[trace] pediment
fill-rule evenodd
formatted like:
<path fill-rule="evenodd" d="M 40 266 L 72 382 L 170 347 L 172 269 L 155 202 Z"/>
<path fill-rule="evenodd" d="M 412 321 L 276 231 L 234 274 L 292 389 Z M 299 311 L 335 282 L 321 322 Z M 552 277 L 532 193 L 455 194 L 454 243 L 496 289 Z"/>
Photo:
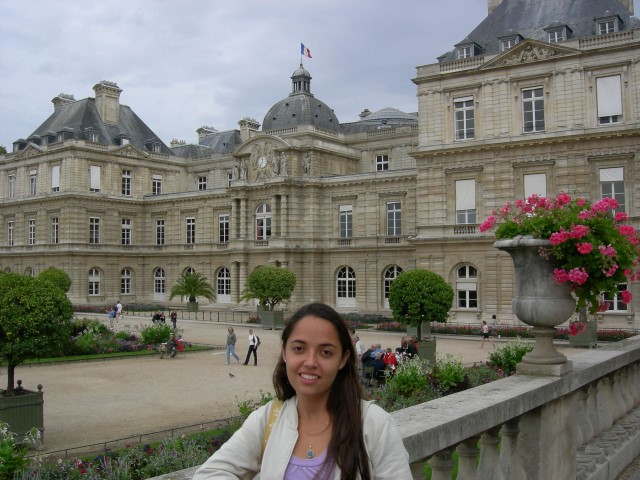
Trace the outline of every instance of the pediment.
<path fill-rule="evenodd" d="M 131 144 L 128 144 L 114 150 L 114 153 L 118 155 L 133 158 L 138 158 L 145 159 L 149 157 L 148 153 L 141 150 Z"/>
<path fill-rule="evenodd" d="M 235 157 L 239 157 L 249 155 L 255 152 L 261 152 L 265 153 L 271 150 L 279 150 L 291 148 L 291 145 L 283 140 L 279 137 L 272 135 L 259 135 L 254 137 L 241 145 L 234 154 Z"/>
<path fill-rule="evenodd" d="M 482 66 L 480 70 L 499 67 L 519 65 L 554 59 L 565 56 L 577 55 L 581 53 L 579 50 L 551 43 L 547 43 L 534 40 L 526 40 L 504 52 Z"/>
<path fill-rule="evenodd" d="M 248 141 L 239 148 L 234 154 L 236 161 L 232 170 L 232 180 L 253 183 L 260 183 L 277 177 L 284 178 L 288 176 L 288 151 L 292 146 L 277 136 L 267 135 L 259 135 Z"/>
<path fill-rule="evenodd" d="M 46 153 L 45 149 L 33 143 L 29 143 L 25 148 L 18 153 L 15 158 L 20 159 L 38 156 Z"/>

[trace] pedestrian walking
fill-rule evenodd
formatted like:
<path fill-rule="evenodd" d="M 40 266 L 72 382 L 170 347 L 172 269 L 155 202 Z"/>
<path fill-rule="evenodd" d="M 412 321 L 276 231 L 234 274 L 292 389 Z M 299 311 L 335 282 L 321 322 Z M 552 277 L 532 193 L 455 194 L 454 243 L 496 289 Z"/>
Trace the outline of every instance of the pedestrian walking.
<path fill-rule="evenodd" d="M 249 338 L 248 336 L 249 345 L 248 350 L 244 364 L 246 367 L 250 359 L 251 354 L 253 353 L 254 359 L 254 366 L 257 366 L 257 359 L 258 337 L 253 334 L 253 330 L 249 328 Z"/>
<path fill-rule="evenodd" d="M 123 314 L 123 306 L 120 301 L 121 300 L 118 300 L 116 306 L 116 312 L 117 322 L 115 323 L 119 324 L 119 321 L 122 320 Z"/>
<path fill-rule="evenodd" d="M 176 328 L 177 322 L 177 313 L 175 310 L 170 312 L 170 319 L 172 323 L 172 324 L 174 331 L 177 327 Z"/>
<path fill-rule="evenodd" d="M 483 321 L 482 328 L 482 339 L 480 348 L 483 348 L 484 344 L 485 341 L 489 341 L 491 344 L 495 346 L 494 342 L 493 341 L 490 337 L 490 331 L 489 326 L 488 326 L 486 321 Z"/>
<path fill-rule="evenodd" d="M 226 361 L 225 365 L 229 365 L 231 356 L 232 356 L 236 359 L 239 364 L 240 362 L 240 358 L 235 352 L 235 346 L 237 339 L 236 335 L 232 327 L 228 327 L 228 331 L 226 345 Z"/>

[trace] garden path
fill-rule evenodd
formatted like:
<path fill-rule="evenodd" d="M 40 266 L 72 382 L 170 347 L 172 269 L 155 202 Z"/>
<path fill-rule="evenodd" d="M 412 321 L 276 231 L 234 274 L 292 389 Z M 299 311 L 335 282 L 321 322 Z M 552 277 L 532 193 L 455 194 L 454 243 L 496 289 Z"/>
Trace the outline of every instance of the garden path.
<path fill-rule="evenodd" d="M 261 339 L 257 367 L 238 364 L 225 365 L 224 350 L 190 353 L 171 359 L 157 356 L 137 357 L 108 361 L 32 366 L 18 366 L 15 379 L 21 379 L 25 388 L 33 389 L 38 383 L 44 386 L 45 452 L 67 450 L 163 430 L 185 427 L 238 415 L 237 399 L 258 399 L 260 390 L 272 393 L 271 377 L 279 351 L 279 331 L 264 330 L 254 326 L 254 331 Z M 487 360 L 491 344 L 480 350 L 480 338 L 439 337 L 437 348 L 438 353 L 449 353 L 460 358 L 466 365 Z M 183 328 L 185 341 L 216 345 L 225 344 L 228 324 L 179 320 L 178 327 Z M 360 337 L 366 347 L 373 343 L 394 348 L 400 345 L 401 333 L 359 331 Z M 249 325 L 234 324 L 238 339 L 237 352 L 243 362 L 246 354 Z M 126 317 L 117 327 L 139 323 L 141 318 Z M 568 356 L 581 350 L 560 348 Z M 97 317 L 107 324 L 106 316 Z"/>

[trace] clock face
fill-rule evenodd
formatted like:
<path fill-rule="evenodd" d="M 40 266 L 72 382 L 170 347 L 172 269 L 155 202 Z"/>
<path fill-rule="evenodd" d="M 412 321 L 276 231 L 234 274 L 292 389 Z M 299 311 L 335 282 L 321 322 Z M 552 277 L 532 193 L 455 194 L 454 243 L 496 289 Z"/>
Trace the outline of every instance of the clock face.
<path fill-rule="evenodd" d="M 267 160 L 265 156 L 261 156 L 258 160 L 258 164 L 260 168 L 264 168 L 266 166 L 267 162 Z"/>

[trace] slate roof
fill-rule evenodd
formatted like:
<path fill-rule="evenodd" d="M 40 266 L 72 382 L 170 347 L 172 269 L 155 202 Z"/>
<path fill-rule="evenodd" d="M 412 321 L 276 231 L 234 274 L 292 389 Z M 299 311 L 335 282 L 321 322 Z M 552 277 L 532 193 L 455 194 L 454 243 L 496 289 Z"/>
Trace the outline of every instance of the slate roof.
<path fill-rule="evenodd" d="M 148 141 L 152 139 L 161 146 L 161 153 L 173 156 L 173 153 L 160 139 L 133 111 L 130 107 L 120 104 L 119 109 L 119 119 L 116 125 L 106 124 L 102 121 L 95 104 L 95 98 L 87 98 L 58 107 L 27 139 L 49 135 L 53 135 L 63 131 L 69 132 L 72 138 L 80 140 L 89 140 L 87 129 L 99 134 L 98 143 L 115 146 L 120 146 L 120 135 L 129 138 L 129 143 L 143 150 Z"/>
<path fill-rule="evenodd" d="M 417 125 L 418 117 L 418 113 L 407 113 L 392 107 L 387 107 L 372 113 L 357 122 L 341 124 L 341 131 L 346 134 L 352 134 L 376 130 L 384 128 L 406 125 Z"/>
<path fill-rule="evenodd" d="M 567 25 L 571 31 L 571 38 L 578 38 L 596 35 L 596 23 L 593 19 L 598 18 L 618 15 L 622 20 L 621 31 L 640 27 L 640 20 L 631 16 L 626 7 L 618 0 L 503 0 L 474 30 L 456 45 L 475 43 L 481 47 L 480 55 L 487 54 L 495 54 L 500 52 L 500 37 L 519 34 L 526 39 L 535 39 L 547 42 L 547 33 L 544 29 L 552 26 Z M 438 57 L 439 62 L 456 60 L 456 48 Z"/>

